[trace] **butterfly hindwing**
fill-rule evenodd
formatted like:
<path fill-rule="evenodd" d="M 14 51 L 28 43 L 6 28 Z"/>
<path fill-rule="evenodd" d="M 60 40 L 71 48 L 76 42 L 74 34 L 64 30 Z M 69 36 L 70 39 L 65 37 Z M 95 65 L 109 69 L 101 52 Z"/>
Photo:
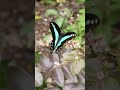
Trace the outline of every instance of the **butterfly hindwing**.
<path fill-rule="evenodd" d="M 66 33 L 62 36 L 60 38 L 59 43 L 58 41 L 56 48 L 55 46 L 56 52 L 56 53 L 61 49 L 62 49 L 63 44 L 67 41 L 72 39 L 72 38 L 76 36 L 76 33 L 72 32 L 68 32 Z"/>
<path fill-rule="evenodd" d="M 50 53 L 52 53 L 54 49 L 53 40 L 52 41 L 50 44 Z"/>

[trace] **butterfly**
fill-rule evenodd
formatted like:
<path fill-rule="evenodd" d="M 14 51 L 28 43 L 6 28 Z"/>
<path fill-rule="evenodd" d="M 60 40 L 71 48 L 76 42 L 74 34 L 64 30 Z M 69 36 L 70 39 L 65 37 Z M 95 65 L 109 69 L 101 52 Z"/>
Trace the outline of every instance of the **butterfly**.
<path fill-rule="evenodd" d="M 96 28 L 100 23 L 100 21 L 99 17 L 94 14 L 89 13 L 85 13 L 85 25 L 86 31 L 85 29 L 86 34 L 90 29 L 92 30 Z"/>
<path fill-rule="evenodd" d="M 66 34 L 61 33 L 59 26 L 54 22 L 50 22 L 50 28 L 52 35 L 53 40 L 52 41 L 50 47 L 50 53 L 57 53 L 62 49 L 63 45 L 63 43 L 64 45 L 66 41 L 70 40 L 76 36 L 76 33 L 74 32 L 70 32 L 64 33 Z"/>

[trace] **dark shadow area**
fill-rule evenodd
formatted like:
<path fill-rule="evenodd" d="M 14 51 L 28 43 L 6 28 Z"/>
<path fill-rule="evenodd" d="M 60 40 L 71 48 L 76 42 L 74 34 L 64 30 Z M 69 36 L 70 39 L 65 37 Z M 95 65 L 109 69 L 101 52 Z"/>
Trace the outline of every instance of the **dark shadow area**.
<path fill-rule="evenodd" d="M 34 0 L 11 0 L 13 1 L 6 0 L 2 0 L 4 1 L 0 1 L 0 90 L 34 90 L 34 46 L 34 22 L 34 6 L 35 8 Z"/>
<path fill-rule="evenodd" d="M 85 49 L 86 49 L 85 53 L 86 53 L 85 57 L 86 65 L 85 63 L 86 73 L 86 90 L 120 90 L 120 50 L 120 17 L 119 19 L 120 13 L 120 1 L 118 0 L 93 0 L 95 1 L 86 0 L 86 13 L 90 13 L 88 14 L 90 15 L 86 14 L 86 45 Z"/>

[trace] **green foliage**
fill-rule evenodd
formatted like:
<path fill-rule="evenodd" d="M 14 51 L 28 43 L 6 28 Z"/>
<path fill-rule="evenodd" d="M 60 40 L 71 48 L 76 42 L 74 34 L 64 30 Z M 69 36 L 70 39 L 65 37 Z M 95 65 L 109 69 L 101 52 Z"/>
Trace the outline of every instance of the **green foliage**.
<path fill-rule="evenodd" d="M 35 54 L 35 63 L 38 63 L 40 58 L 40 55 L 38 51 L 36 51 Z"/>
<path fill-rule="evenodd" d="M 70 9 L 66 7 L 66 9 L 65 7 L 63 11 L 65 12 L 67 18 L 69 18 L 71 15 L 72 14 Z"/>
<path fill-rule="evenodd" d="M 44 80 L 43 83 L 40 87 L 35 87 L 35 90 L 42 90 L 47 87 L 46 82 Z"/>
<path fill-rule="evenodd" d="M 55 15 L 58 16 L 58 14 L 57 10 L 53 9 L 49 9 L 45 12 L 45 16 Z"/>
<path fill-rule="evenodd" d="M 72 25 L 68 25 L 64 30 L 65 32 L 72 31 L 76 33 L 77 35 L 77 37 L 75 39 L 79 41 L 80 41 L 80 45 L 85 43 L 82 42 L 84 42 L 83 37 L 85 34 L 85 9 L 81 9 L 79 12 L 80 16 L 78 16 L 74 23 Z"/>
<path fill-rule="evenodd" d="M 80 3 L 80 4 L 85 2 L 85 0 L 76 0 L 76 2 Z"/>
<path fill-rule="evenodd" d="M 46 35 L 43 39 L 45 41 L 49 40 L 50 36 L 50 34 Z"/>
<path fill-rule="evenodd" d="M 60 28 L 63 24 L 65 19 L 65 18 L 61 16 L 57 18 L 56 21 L 56 22 Z"/>
<path fill-rule="evenodd" d="M 81 37 L 85 35 L 85 9 L 82 9 L 79 11 L 80 15 L 77 19 L 76 22 L 77 26 L 78 24 L 79 33 L 78 33 L 80 37 L 81 35 Z"/>
<path fill-rule="evenodd" d="M 0 88 L 6 88 L 8 84 L 8 65 L 9 61 L 5 60 L 1 60 L 3 61 L 0 61 Z"/>
<path fill-rule="evenodd" d="M 50 5 L 55 5 L 56 4 L 55 0 L 40 0 L 40 3 L 42 3 Z"/>

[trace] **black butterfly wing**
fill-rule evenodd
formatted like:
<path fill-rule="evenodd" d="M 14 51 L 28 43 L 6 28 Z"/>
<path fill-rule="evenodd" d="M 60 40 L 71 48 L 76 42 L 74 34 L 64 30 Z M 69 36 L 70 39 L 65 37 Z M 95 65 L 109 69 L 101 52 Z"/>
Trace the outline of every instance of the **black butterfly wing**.
<path fill-rule="evenodd" d="M 66 41 L 70 40 L 76 36 L 76 33 L 72 32 L 69 32 L 65 33 L 62 37 L 61 35 L 60 39 L 55 48 L 55 52 L 58 53 L 58 51 L 62 49 L 63 45 Z"/>
<path fill-rule="evenodd" d="M 50 29 L 52 34 L 53 40 L 52 40 L 50 48 L 50 49 L 52 53 L 55 48 L 55 46 L 56 46 L 60 36 L 61 32 L 59 26 L 54 22 L 50 22 Z"/>
<path fill-rule="evenodd" d="M 99 17 L 95 15 L 90 13 L 86 13 L 85 16 L 85 28 L 86 28 L 85 32 L 88 32 L 88 30 L 92 29 L 92 30 L 97 27 L 100 23 L 100 21 Z"/>

